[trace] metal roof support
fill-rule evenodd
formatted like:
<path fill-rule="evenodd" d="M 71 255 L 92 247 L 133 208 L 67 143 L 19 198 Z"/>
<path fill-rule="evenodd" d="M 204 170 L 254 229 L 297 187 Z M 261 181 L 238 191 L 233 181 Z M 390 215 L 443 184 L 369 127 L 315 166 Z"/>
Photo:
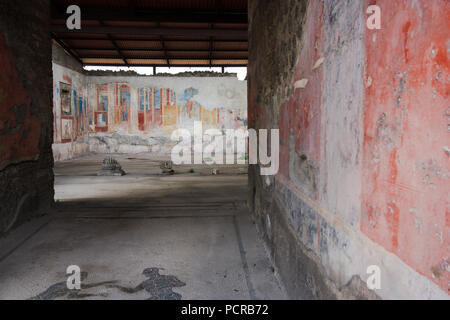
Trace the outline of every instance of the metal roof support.
<path fill-rule="evenodd" d="M 124 56 L 121 50 L 118 46 L 116 42 L 108 32 L 107 36 L 108 38 L 112 43 L 114 47 L 118 53 L 120 57 L 124 62 L 127 67 L 129 67 L 129 63 L 128 62 Z M 103 26 L 105 26 L 102 20 L 99 20 L 100 24 Z"/>
<path fill-rule="evenodd" d="M 103 38 L 91 38 L 75 37 L 59 36 L 59 39 L 64 40 L 72 40 L 77 41 L 81 40 L 98 41 L 104 41 L 109 39 Z M 114 39 L 117 41 L 132 41 L 143 42 L 141 41 L 150 42 L 157 42 L 161 41 L 159 39 L 131 38 L 120 38 L 118 37 Z M 165 42 L 206 42 L 209 40 L 187 39 L 167 39 L 166 37 Z M 219 39 L 221 40 L 216 39 L 215 42 L 222 42 L 227 43 L 231 42 L 242 43 L 246 43 L 249 41 L 246 39 Z"/>
<path fill-rule="evenodd" d="M 79 33 L 102 34 L 122 34 L 145 35 L 174 36 L 208 37 L 212 36 L 215 37 L 234 37 L 242 39 L 248 39 L 248 34 L 247 29 L 222 29 L 214 28 L 216 29 L 198 28 L 153 28 L 131 27 L 105 26 L 83 26 L 81 30 L 71 30 L 71 33 L 75 34 Z M 54 24 L 50 27 L 52 32 L 65 33 L 68 31 L 65 25 L 58 24 Z"/>
<path fill-rule="evenodd" d="M 167 63 L 167 65 L 170 69 L 170 63 L 166 48 L 165 47 L 164 40 L 162 35 L 160 35 L 161 46 L 163 51 L 164 51 L 164 56 Z M 158 27 L 160 27 L 160 23 L 158 21 Z"/>
<path fill-rule="evenodd" d="M 246 0 L 239 0 L 232 4 L 223 0 L 204 0 L 187 4 L 159 4 L 143 2 L 131 0 L 110 5 L 102 1 L 92 1 L 87 5 L 80 5 L 82 11 L 83 25 L 81 30 L 68 30 L 65 24 L 67 17 L 65 6 L 68 2 L 61 0 L 50 0 L 52 21 L 50 28 L 52 38 L 72 56 L 84 65 L 123 66 L 151 66 L 156 75 L 156 67 L 200 66 L 209 68 L 246 65 L 248 61 L 248 18 Z M 207 2 L 208 9 L 204 9 Z"/>
<path fill-rule="evenodd" d="M 76 54 L 74 50 L 71 49 L 62 41 L 55 35 L 53 34 L 52 36 L 55 41 L 68 53 L 74 58 L 81 64 L 83 65 L 83 62 L 80 57 Z"/>
<path fill-rule="evenodd" d="M 115 63 L 108 64 L 110 63 L 84 63 L 84 66 L 99 66 L 118 67 L 122 67 L 125 65 L 123 65 Z M 209 63 L 207 64 L 194 64 L 196 65 L 190 64 L 172 64 L 172 67 L 209 67 Z M 240 64 L 222 64 L 212 65 L 215 67 L 247 67 L 247 63 L 243 64 L 239 63 Z M 167 64 L 137 64 L 133 66 L 146 67 L 167 67 Z"/>
<path fill-rule="evenodd" d="M 193 23 L 209 23 L 213 22 L 225 24 L 243 24 L 247 23 L 247 12 L 243 11 L 227 11 L 218 16 L 216 10 L 184 9 L 149 9 L 134 7 L 132 5 L 126 8 L 101 7 L 85 6 L 80 6 L 83 15 L 83 19 L 88 20 L 97 20 L 101 19 L 105 21 L 140 21 L 163 22 L 172 21 L 170 22 Z M 58 10 L 54 10 L 53 18 L 58 19 L 67 19 L 64 11 L 58 8 Z"/>
<path fill-rule="evenodd" d="M 208 53 L 212 51 L 209 47 L 208 50 L 200 49 L 165 49 L 169 52 L 195 52 Z M 77 50 L 87 50 L 104 51 L 108 51 L 115 50 L 114 48 L 88 47 L 72 47 L 72 49 Z M 163 51 L 162 49 L 154 48 L 135 48 L 131 47 L 133 48 L 124 48 L 120 50 L 127 51 L 141 51 L 146 52 L 150 51 L 155 52 Z M 249 51 L 245 50 L 222 49 L 215 49 L 213 48 L 212 52 L 230 52 L 241 53 L 245 54 Z M 165 44 L 168 40 L 164 40 Z"/>

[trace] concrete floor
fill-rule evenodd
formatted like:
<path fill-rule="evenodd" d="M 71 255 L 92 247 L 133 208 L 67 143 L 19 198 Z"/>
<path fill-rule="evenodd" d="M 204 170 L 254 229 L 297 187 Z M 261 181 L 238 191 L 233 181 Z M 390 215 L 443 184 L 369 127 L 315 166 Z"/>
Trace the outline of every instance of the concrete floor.
<path fill-rule="evenodd" d="M 93 155 L 74 160 L 55 163 L 55 198 L 57 202 L 57 212 L 49 216 L 33 220 L 15 230 L 0 241 L 0 299 L 149 299 L 286 299 L 285 295 L 276 278 L 269 260 L 245 204 L 247 195 L 247 175 L 245 166 L 216 166 L 220 171 L 220 175 L 211 175 L 211 167 L 206 165 L 176 166 L 176 175 L 164 176 L 160 174 L 159 159 L 143 155 L 116 155 L 127 175 L 119 177 L 96 177 L 103 155 Z M 66 267 L 77 264 L 87 275 L 83 289 L 75 293 L 66 289 Z"/>

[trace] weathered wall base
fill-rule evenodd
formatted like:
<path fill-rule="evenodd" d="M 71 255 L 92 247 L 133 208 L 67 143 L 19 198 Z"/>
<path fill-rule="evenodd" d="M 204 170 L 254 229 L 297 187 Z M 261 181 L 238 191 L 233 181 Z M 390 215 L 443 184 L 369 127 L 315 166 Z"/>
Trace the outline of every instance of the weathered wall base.
<path fill-rule="evenodd" d="M 297 299 L 448 299 L 447 295 L 438 286 L 421 275 L 396 256 L 352 228 L 348 228 L 342 220 L 337 219 L 335 215 L 309 197 L 287 180 L 260 176 L 258 166 L 251 165 L 249 169 L 249 206 L 253 212 L 258 231 L 265 242 L 267 250 L 273 262 L 290 298 Z M 365 272 L 368 265 L 378 265 L 383 271 L 381 280 L 383 285 L 380 290 L 373 291 L 368 289 L 366 282 L 369 275 Z M 317 251 L 320 245 L 321 250 Z"/>
<path fill-rule="evenodd" d="M 75 142 L 63 143 L 57 143 L 52 145 L 53 152 L 55 161 L 59 161 L 71 159 L 79 157 L 85 155 L 89 153 L 89 145 L 85 143 L 81 143 L 76 141 Z"/>
<path fill-rule="evenodd" d="M 258 187 L 254 186 L 254 193 L 249 200 L 249 204 L 253 209 L 255 222 L 259 233 L 265 242 L 269 254 L 277 270 L 276 270 L 289 296 L 293 299 L 309 300 L 314 299 L 380 299 L 375 293 L 367 289 L 367 285 L 359 276 L 355 275 L 346 283 L 340 286 L 329 277 L 317 254 L 303 243 L 308 243 L 313 247 L 318 232 L 316 223 L 320 216 L 307 204 L 299 199 L 288 189 L 283 187 L 278 181 L 274 180 L 269 184 L 261 179 L 257 178 L 259 170 L 258 166 L 249 166 L 249 181 L 258 183 Z M 283 188 L 282 193 L 285 199 L 273 198 L 269 195 L 277 188 Z M 292 210 L 292 205 L 284 202 L 288 199 L 297 202 L 297 206 Z M 298 220 L 292 223 L 295 216 Z"/>

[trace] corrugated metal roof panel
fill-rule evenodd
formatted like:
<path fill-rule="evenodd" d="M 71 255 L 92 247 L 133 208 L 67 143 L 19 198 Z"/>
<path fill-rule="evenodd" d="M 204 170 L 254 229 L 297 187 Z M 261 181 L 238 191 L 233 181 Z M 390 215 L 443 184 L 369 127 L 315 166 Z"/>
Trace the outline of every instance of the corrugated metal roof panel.
<path fill-rule="evenodd" d="M 104 39 L 106 40 L 64 40 L 65 43 L 71 47 L 75 49 L 78 48 L 99 48 L 110 49 L 114 49 L 114 47 L 113 43 L 109 40 Z"/>
<path fill-rule="evenodd" d="M 67 38 L 86 39 L 96 39 L 100 38 L 104 39 L 108 39 L 107 35 L 105 34 L 97 34 L 78 32 L 68 32 L 70 31 L 66 32 L 58 33 L 58 38 Z"/>
<path fill-rule="evenodd" d="M 247 28 L 247 24 L 235 23 L 226 23 L 228 24 L 222 23 L 214 23 L 214 28 L 222 29 L 220 28 L 227 29 L 242 29 L 246 30 Z"/>
<path fill-rule="evenodd" d="M 167 55 L 172 58 L 185 57 L 194 58 L 205 59 L 209 59 L 209 52 L 207 51 L 194 51 L 196 52 L 190 51 L 169 51 L 168 50 Z"/>
<path fill-rule="evenodd" d="M 125 65 L 125 61 L 124 63 L 123 59 L 117 59 L 99 58 L 82 58 L 83 63 L 88 64 L 102 64 L 121 65 Z"/>
<path fill-rule="evenodd" d="M 167 60 L 149 59 L 128 59 L 128 63 L 130 64 L 143 65 L 154 65 L 152 64 L 161 65 L 165 65 L 167 64 Z"/>
<path fill-rule="evenodd" d="M 120 56 L 116 49 L 112 49 L 110 50 L 77 50 L 77 52 L 80 56 L 85 57 L 94 57 L 92 56 L 99 57 L 111 57 L 115 58 L 119 56 Z"/>
<path fill-rule="evenodd" d="M 248 64 L 248 60 L 247 59 L 245 59 L 240 60 L 212 60 L 212 64 L 215 65 L 246 65 Z"/>
<path fill-rule="evenodd" d="M 127 57 L 140 58 L 147 58 L 156 57 L 160 58 L 165 56 L 165 55 L 164 51 L 141 51 L 125 50 L 121 50 L 122 54 Z"/>
<path fill-rule="evenodd" d="M 237 59 L 248 59 L 248 53 L 246 52 L 237 52 L 231 51 L 227 52 L 213 51 L 212 53 L 214 58 L 219 59 L 228 59 L 232 58 Z"/>
<path fill-rule="evenodd" d="M 217 9 L 217 4 L 215 0 L 136 0 L 134 4 L 138 7 L 160 9 L 177 9 L 181 8 L 188 9 L 194 8 L 201 9 Z M 61 5 L 70 5 L 75 3 L 84 6 L 94 6 L 125 7 L 130 5 L 130 0 L 76 0 L 78 1 L 70 0 L 57 0 L 56 2 Z M 228 0 L 226 1 L 222 1 L 220 5 L 222 10 L 226 10 L 239 11 L 247 9 L 247 0 Z"/>
<path fill-rule="evenodd" d="M 109 21 L 105 20 L 104 23 L 107 26 L 112 26 L 131 27 L 139 27 L 154 28 L 158 27 L 158 24 L 156 22 L 138 21 Z"/>
<path fill-rule="evenodd" d="M 225 1 L 207 0 L 133 0 L 134 9 L 130 10 L 130 0 L 51 0 L 55 5 L 53 9 L 53 37 L 73 54 L 78 55 L 84 63 L 95 64 L 125 65 L 123 58 L 127 59 L 129 64 L 139 63 L 148 65 L 153 63 L 157 65 L 166 64 L 169 58 L 172 65 L 209 65 L 211 58 L 214 65 L 241 65 L 247 62 L 248 44 L 246 32 L 239 32 L 235 30 L 246 30 L 247 0 L 229 0 Z M 92 9 L 86 15 L 86 19 L 82 21 L 82 30 L 77 32 L 65 31 L 65 7 L 76 3 L 84 10 Z M 83 32 L 83 25 L 89 27 L 90 34 Z M 160 35 L 154 33 L 161 29 Z M 156 30 L 144 30 L 150 28 Z"/>
<path fill-rule="evenodd" d="M 186 64 L 193 65 L 207 65 L 209 64 L 209 60 L 188 60 L 174 59 L 170 59 L 170 64 L 173 65 L 188 65 Z"/>
<path fill-rule="evenodd" d="M 160 27 L 175 28 L 181 28 L 192 29 L 190 28 L 197 29 L 206 29 L 210 28 L 210 24 L 208 23 L 187 23 L 169 22 L 162 22 L 161 24 L 160 22 Z"/>
<path fill-rule="evenodd" d="M 248 52 L 248 42 L 228 42 L 214 41 L 214 48 L 218 50 L 247 50 Z"/>
<path fill-rule="evenodd" d="M 103 7 L 101 6 L 112 7 L 125 7 L 129 5 L 129 1 L 127 0 L 75 0 L 77 1 L 71 0 L 58 0 L 54 2 L 56 2 L 61 5 L 68 6 L 72 4 L 76 4 L 82 6 L 96 6 Z"/>
<path fill-rule="evenodd" d="M 182 40 L 189 41 L 193 41 L 191 40 L 198 41 L 209 41 L 210 39 L 210 37 L 204 36 L 185 36 L 167 35 L 169 36 L 164 36 L 164 39 L 169 40 L 184 41 Z"/>
<path fill-rule="evenodd" d="M 210 46 L 210 42 L 208 41 L 192 41 L 188 42 L 186 41 L 166 41 L 168 40 L 164 41 L 165 47 L 167 50 L 176 49 L 182 50 L 183 49 L 191 49 L 208 50 Z"/>
<path fill-rule="evenodd" d="M 157 40 L 158 41 L 135 41 L 129 40 L 131 41 L 120 40 L 116 40 L 117 45 L 121 48 L 126 49 L 131 49 L 133 48 L 138 49 L 142 48 L 157 49 L 162 49 L 162 45 L 161 41 Z"/>

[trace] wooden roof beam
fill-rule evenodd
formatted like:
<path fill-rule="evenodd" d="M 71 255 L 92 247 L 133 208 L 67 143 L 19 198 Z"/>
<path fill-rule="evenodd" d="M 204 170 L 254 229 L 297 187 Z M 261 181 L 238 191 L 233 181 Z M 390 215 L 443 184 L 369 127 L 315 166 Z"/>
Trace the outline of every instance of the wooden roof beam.
<path fill-rule="evenodd" d="M 96 34 L 122 34 L 145 35 L 172 36 L 184 36 L 213 37 L 225 37 L 248 38 L 247 29 L 206 29 L 178 28 L 153 28 L 131 27 L 103 26 L 82 26 L 82 30 L 67 30 L 66 25 L 57 25 L 53 24 L 51 27 L 52 32 L 60 33 L 83 34 L 81 33 Z"/>

